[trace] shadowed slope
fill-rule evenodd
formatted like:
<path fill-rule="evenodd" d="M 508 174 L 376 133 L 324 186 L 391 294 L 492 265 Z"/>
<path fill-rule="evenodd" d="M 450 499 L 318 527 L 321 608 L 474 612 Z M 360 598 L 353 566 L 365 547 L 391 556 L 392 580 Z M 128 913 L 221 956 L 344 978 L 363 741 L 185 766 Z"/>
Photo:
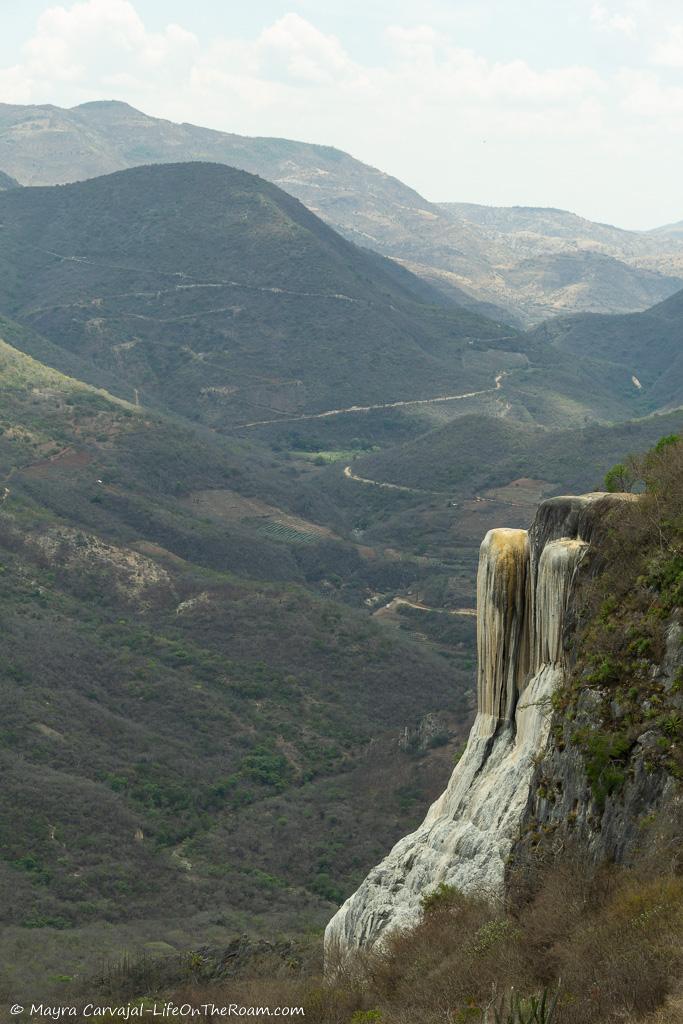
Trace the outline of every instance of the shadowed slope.
<path fill-rule="evenodd" d="M 644 308 L 674 291 L 683 275 L 683 249 L 674 237 L 622 231 L 593 223 L 564 211 L 482 207 L 459 203 L 433 204 L 401 181 L 333 147 L 276 138 L 246 137 L 151 117 L 119 101 L 97 101 L 70 108 L 0 104 L 0 143 L 4 167 L 24 184 L 53 184 L 79 180 L 149 162 L 167 163 L 182 160 L 217 161 L 261 175 L 295 196 L 347 238 L 400 261 L 442 289 L 451 299 L 498 319 L 501 305 L 515 322 L 534 323 L 562 312 L 588 310 L 615 312 Z"/>
<path fill-rule="evenodd" d="M 169 403 L 175 411 L 219 425 L 365 402 L 420 398 L 492 384 L 486 360 L 464 359 L 473 341 L 487 343 L 512 332 L 498 324 L 447 304 L 428 286 L 395 264 L 345 241 L 292 197 L 261 179 L 218 164 L 181 164 L 138 168 L 71 186 L 10 191 L 0 196 L 0 215 L 4 225 L 0 243 L 0 309 L 121 382 L 130 398 Z"/>

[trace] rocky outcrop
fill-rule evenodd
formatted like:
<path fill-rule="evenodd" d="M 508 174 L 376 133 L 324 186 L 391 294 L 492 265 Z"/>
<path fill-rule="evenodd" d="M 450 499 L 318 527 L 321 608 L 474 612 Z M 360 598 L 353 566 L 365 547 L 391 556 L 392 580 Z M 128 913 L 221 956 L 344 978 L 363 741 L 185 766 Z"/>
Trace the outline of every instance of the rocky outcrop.
<path fill-rule="evenodd" d="M 683 811 L 683 796 L 679 782 L 671 774 L 657 769 L 655 762 L 662 751 L 662 733 L 654 728 L 641 732 L 628 752 L 623 784 L 615 794 L 606 796 L 603 804 L 596 800 L 587 775 L 584 757 L 574 739 L 576 731 L 600 721 L 605 694 L 596 689 L 586 688 L 580 694 L 575 711 L 570 720 L 559 718 L 557 733 L 537 763 L 531 783 L 523 830 L 513 849 L 509 864 L 509 877 L 519 886 L 521 874 L 532 875 L 540 857 L 557 857 L 567 850 L 578 847 L 592 862 L 630 862 L 657 851 L 663 841 L 671 846 L 671 861 L 681 858 L 680 839 L 672 841 L 668 833 L 679 829 Z M 683 629 L 675 615 L 666 628 L 666 650 L 652 681 L 660 684 L 669 692 L 672 705 L 683 714 L 683 693 L 677 691 L 676 680 L 683 664 Z M 612 701 L 611 710 L 618 720 L 622 712 Z"/>
<path fill-rule="evenodd" d="M 446 715 L 435 712 L 429 712 L 420 719 L 416 724 L 405 726 L 398 740 L 399 749 L 405 752 L 424 752 L 432 748 L 446 743 L 452 734 L 448 720 Z"/>
<path fill-rule="evenodd" d="M 95 578 L 101 576 L 118 595 L 125 599 L 140 601 L 155 590 L 171 590 L 171 579 L 167 570 L 156 561 L 129 548 L 108 544 L 99 537 L 68 526 L 57 526 L 29 535 L 27 542 L 43 556 L 51 566 L 58 566 L 64 573 L 72 573 L 77 580 L 81 581 L 89 575 Z"/>
<path fill-rule="evenodd" d="M 600 494 L 555 498 L 541 504 L 530 531 L 497 529 L 488 533 L 481 547 L 477 586 L 478 668 L 478 712 L 465 750 L 442 796 L 433 804 L 420 828 L 400 841 L 340 909 L 326 928 L 326 950 L 368 947 L 390 931 L 414 925 L 420 917 L 422 897 L 443 882 L 465 891 L 492 897 L 502 894 L 511 851 L 519 839 L 537 779 L 538 759 L 549 746 L 551 694 L 566 675 L 566 625 L 571 619 L 571 604 L 577 578 L 607 510 L 615 501 L 630 500 L 630 496 Z"/>

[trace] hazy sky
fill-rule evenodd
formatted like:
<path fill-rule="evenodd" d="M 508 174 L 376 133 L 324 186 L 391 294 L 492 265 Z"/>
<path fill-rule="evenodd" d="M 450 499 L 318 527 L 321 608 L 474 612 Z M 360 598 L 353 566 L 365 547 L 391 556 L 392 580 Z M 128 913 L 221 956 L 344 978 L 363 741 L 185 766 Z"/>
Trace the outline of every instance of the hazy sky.
<path fill-rule="evenodd" d="M 70 105 L 97 98 L 123 99 L 151 114 L 245 134 L 275 135 L 334 145 L 402 179 L 433 200 L 556 206 L 627 227 L 650 227 L 683 217 L 683 0 L 319 0 L 80 0 L 55 4 L 40 0 L 2 0 L 2 32 L 0 38 L 0 101 Z"/>

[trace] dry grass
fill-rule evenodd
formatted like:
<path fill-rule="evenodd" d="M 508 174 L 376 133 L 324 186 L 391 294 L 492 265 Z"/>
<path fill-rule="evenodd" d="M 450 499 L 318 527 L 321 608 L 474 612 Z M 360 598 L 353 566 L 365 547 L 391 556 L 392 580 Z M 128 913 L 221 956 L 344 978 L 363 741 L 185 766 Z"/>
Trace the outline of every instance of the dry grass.
<path fill-rule="evenodd" d="M 173 994 L 175 1001 L 263 1006 L 304 1006 L 306 1022 L 317 1024 L 458 1024 L 492 1021 L 494 1009 L 514 991 L 524 997 L 560 990 L 553 1024 L 671 1024 L 682 1021 L 679 980 L 683 966 L 683 878 L 662 865 L 659 874 L 651 869 L 595 868 L 573 857 L 545 871 L 533 896 L 518 908 L 505 910 L 448 890 L 424 915 L 419 927 L 390 938 L 384 949 L 353 958 L 323 978 L 314 956 L 303 968 L 280 963 L 209 987 L 185 986 Z"/>

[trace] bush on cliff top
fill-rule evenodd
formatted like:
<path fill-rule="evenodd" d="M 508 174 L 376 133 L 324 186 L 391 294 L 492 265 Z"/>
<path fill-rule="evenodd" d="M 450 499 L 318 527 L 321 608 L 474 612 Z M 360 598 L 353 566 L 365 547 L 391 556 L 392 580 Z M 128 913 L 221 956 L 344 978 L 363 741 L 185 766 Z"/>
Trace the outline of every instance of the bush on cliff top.
<path fill-rule="evenodd" d="M 627 777 L 630 756 L 641 736 L 648 734 L 646 767 L 652 770 L 663 769 L 678 778 L 683 777 L 683 709 L 681 702 L 681 670 L 672 681 L 662 669 L 665 658 L 680 659 L 675 633 L 683 597 L 683 442 L 676 434 L 662 438 L 648 453 L 616 467 L 607 474 L 606 485 L 644 488 L 638 500 L 620 506 L 609 516 L 602 552 L 602 570 L 585 592 L 576 645 L 579 654 L 571 681 L 554 696 L 556 736 L 561 741 L 567 723 L 573 719 L 582 694 L 588 689 L 602 698 L 589 723 L 573 731 L 570 739 L 581 749 L 596 805 L 601 810 L 608 795 L 618 790 Z"/>

